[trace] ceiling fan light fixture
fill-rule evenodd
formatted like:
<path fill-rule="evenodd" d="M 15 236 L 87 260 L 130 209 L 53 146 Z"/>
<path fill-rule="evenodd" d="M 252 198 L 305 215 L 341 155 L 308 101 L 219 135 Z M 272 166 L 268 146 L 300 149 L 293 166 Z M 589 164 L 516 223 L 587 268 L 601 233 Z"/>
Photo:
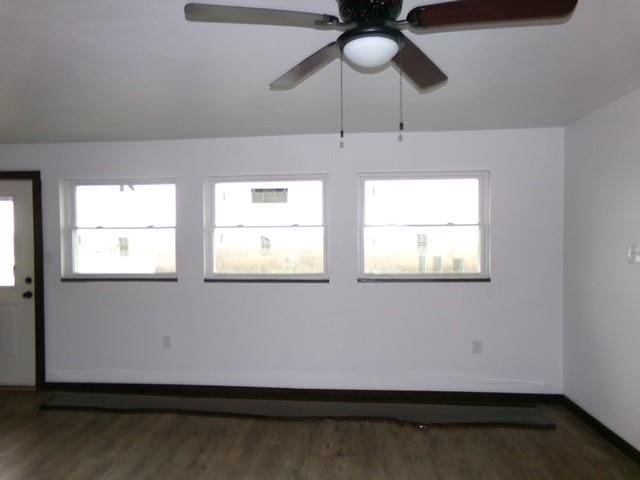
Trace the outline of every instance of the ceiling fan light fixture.
<path fill-rule="evenodd" d="M 364 35 L 357 36 L 347 42 L 343 48 L 343 54 L 349 61 L 359 67 L 369 69 L 381 67 L 393 59 L 400 50 L 400 46 L 396 39 L 390 36 L 384 35 Z"/>
<path fill-rule="evenodd" d="M 366 69 L 372 69 L 380 67 L 391 61 L 398 53 L 402 47 L 402 35 L 396 30 L 382 26 L 377 27 L 359 28 L 346 32 L 338 39 L 338 43 L 344 56 L 351 63 L 359 67 Z"/>

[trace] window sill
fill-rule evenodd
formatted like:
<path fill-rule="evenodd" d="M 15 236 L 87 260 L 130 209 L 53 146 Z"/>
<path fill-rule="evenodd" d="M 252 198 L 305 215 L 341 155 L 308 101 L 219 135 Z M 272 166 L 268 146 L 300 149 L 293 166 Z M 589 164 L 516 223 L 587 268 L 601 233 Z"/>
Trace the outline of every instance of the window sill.
<path fill-rule="evenodd" d="M 103 277 L 97 276 L 95 277 L 65 277 L 61 278 L 61 282 L 66 283 L 78 283 L 101 282 L 157 282 L 178 283 L 178 277 Z"/>
<path fill-rule="evenodd" d="M 307 279 L 301 278 L 293 278 L 289 279 L 285 278 L 205 278 L 204 283 L 297 283 L 320 284 L 326 284 L 330 283 L 330 279 L 323 279 L 311 278 Z"/>
<path fill-rule="evenodd" d="M 358 279 L 358 283 L 490 283 L 492 280 L 488 277 L 458 278 L 412 278 L 386 277 L 378 278 L 364 277 Z"/>

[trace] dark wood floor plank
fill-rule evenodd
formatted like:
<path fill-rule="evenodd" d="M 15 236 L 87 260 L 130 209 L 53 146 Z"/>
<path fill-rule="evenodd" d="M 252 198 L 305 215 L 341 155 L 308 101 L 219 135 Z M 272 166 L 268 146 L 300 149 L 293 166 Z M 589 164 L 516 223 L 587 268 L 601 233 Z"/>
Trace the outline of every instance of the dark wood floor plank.
<path fill-rule="evenodd" d="M 485 427 L 479 428 L 425 428 L 375 421 L 278 420 L 165 414 L 144 414 L 39 410 L 45 395 L 32 392 L 0 392 L 0 480 L 132 480 L 206 479 L 261 480 L 268 479 L 299 480 L 358 479 L 377 480 L 639 480 L 640 468 L 590 429 L 586 424 L 560 405 L 540 406 L 558 424 L 558 429 L 549 431 Z"/>

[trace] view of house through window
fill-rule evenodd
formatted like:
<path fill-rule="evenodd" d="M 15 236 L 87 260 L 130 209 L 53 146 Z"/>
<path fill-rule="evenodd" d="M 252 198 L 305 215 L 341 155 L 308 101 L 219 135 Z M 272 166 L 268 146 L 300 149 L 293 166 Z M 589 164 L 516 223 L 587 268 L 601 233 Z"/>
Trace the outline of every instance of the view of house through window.
<path fill-rule="evenodd" d="M 212 217 L 208 226 L 210 255 L 209 274 L 256 275 L 322 275 L 325 271 L 325 261 L 324 246 L 325 242 L 323 186 L 322 180 L 286 180 L 282 181 L 211 182 Z"/>
<path fill-rule="evenodd" d="M 363 229 L 362 234 L 363 268 L 365 275 L 406 275 L 427 277 L 477 275 L 484 274 L 482 252 L 483 240 L 481 202 L 481 175 L 470 178 L 448 178 L 435 176 L 431 178 L 399 179 L 365 179 L 363 185 L 364 197 Z"/>
<path fill-rule="evenodd" d="M 72 194 L 73 212 L 70 229 L 72 257 L 71 271 L 75 274 L 170 274 L 176 272 L 175 251 L 175 229 L 176 225 L 175 184 L 133 184 L 74 184 Z"/>
<path fill-rule="evenodd" d="M 0 287 L 9 287 L 15 285 L 14 267 L 15 263 L 14 236 L 14 201 L 10 198 L 0 198 Z"/>
<path fill-rule="evenodd" d="M 488 216 L 486 200 L 488 173 L 472 173 L 466 174 L 425 174 L 410 178 L 376 175 L 362 178 L 361 274 L 367 277 L 427 278 L 488 277 L 487 258 Z M 320 178 L 294 179 L 284 178 L 259 180 L 212 180 L 207 181 L 206 240 L 207 277 L 233 278 L 238 277 L 326 278 L 326 231 L 324 215 L 324 180 Z M 170 275 L 176 273 L 176 184 L 165 182 L 67 182 L 65 191 L 67 196 L 64 244 L 64 273 L 74 275 Z M 0 285 L 13 283 L 13 207 L 10 200 L 0 198 Z"/>

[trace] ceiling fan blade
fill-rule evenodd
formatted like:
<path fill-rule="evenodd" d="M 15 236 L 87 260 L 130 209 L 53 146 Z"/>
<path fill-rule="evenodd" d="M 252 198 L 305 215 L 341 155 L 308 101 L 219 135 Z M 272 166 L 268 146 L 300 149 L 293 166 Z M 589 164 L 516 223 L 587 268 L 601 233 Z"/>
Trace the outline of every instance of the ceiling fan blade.
<path fill-rule="evenodd" d="M 196 22 L 230 23 L 239 24 L 250 24 L 315 28 L 331 28 L 341 26 L 340 20 L 336 16 L 303 12 L 283 10 L 243 7 L 189 3 L 184 7 L 186 20 Z"/>
<path fill-rule="evenodd" d="M 270 84 L 271 89 L 277 90 L 290 89 L 296 86 L 309 76 L 339 57 L 339 50 L 336 42 L 332 42 L 314 53 L 305 59 L 293 68 Z"/>
<path fill-rule="evenodd" d="M 418 7 L 411 10 L 407 18 L 408 23 L 413 27 L 423 29 L 452 27 L 461 28 L 500 22 L 510 23 L 543 20 L 562 19 L 570 15 L 576 7 L 578 0 L 458 0 Z"/>
<path fill-rule="evenodd" d="M 424 90 L 435 87 L 444 83 L 449 79 L 446 75 L 430 58 L 419 48 L 411 41 L 403 35 L 403 46 L 398 54 L 391 60 L 412 82 L 419 90 Z"/>

